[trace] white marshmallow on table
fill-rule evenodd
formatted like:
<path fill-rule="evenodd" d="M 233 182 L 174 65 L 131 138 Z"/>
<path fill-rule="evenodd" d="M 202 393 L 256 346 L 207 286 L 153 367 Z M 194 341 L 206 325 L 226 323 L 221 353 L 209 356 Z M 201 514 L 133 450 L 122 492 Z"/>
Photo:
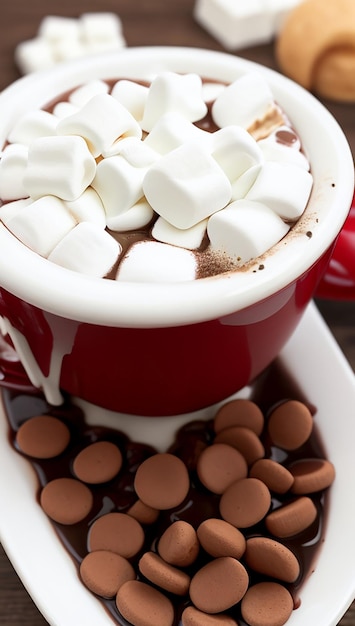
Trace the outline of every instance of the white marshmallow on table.
<path fill-rule="evenodd" d="M 196 0 L 194 11 L 194 18 L 227 49 L 234 50 L 249 46 L 258 45 L 271 42 L 279 30 L 287 14 L 301 1 L 299 0 Z"/>
<path fill-rule="evenodd" d="M 211 249 L 225 254 L 234 259 L 238 263 L 242 264 L 261 255 L 283 238 L 289 230 L 289 226 L 285 224 L 281 218 L 265 204 L 245 199 L 241 199 L 230 204 L 226 209 L 215 214 L 209 219 L 207 228 Z"/>
<path fill-rule="evenodd" d="M 99 94 L 94 96 L 76 113 L 60 120 L 57 127 L 58 134 L 63 135 L 79 135 L 85 139 L 94 157 L 97 157 L 112 146 L 119 137 L 124 136 L 134 136 L 140 138 L 142 134 L 140 126 L 131 114 L 114 98 L 108 94 Z"/>
<path fill-rule="evenodd" d="M 202 96 L 202 82 L 201 77 L 196 74 L 190 74 L 180 75 L 173 72 L 166 71 L 160 73 L 151 82 L 141 124 L 143 130 L 147 132 L 151 131 L 154 125 L 161 117 L 165 113 L 173 111 L 182 114 L 188 121 L 193 122 L 200 120 L 207 114 L 207 107 Z"/>
<path fill-rule="evenodd" d="M 76 226 L 76 221 L 69 212 L 63 201 L 54 196 L 44 196 L 19 210 L 13 217 L 7 221 L 7 228 L 24 244 L 42 256 L 47 257 L 53 249 L 66 234 Z"/>
<path fill-rule="evenodd" d="M 232 183 L 244 173 L 248 169 L 253 166 L 263 162 L 263 155 L 261 150 L 254 138 L 243 127 L 232 125 L 234 126 L 225 127 L 220 130 L 213 133 L 213 143 L 212 156 L 223 170 Z"/>
<path fill-rule="evenodd" d="M 162 117 L 158 120 L 144 140 L 144 144 L 149 146 L 162 155 L 166 154 L 185 143 L 190 142 L 198 143 L 208 151 L 211 151 L 213 143 L 212 134 L 199 128 L 189 121 L 181 114 L 177 112 L 169 112 L 162 115 Z"/>
<path fill-rule="evenodd" d="M 232 125 L 239 125 L 248 130 L 257 120 L 262 120 L 274 105 L 274 100 L 272 92 L 265 78 L 257 72 L 250 72 L 242 76 L 226 87 L 217 97 L 212 106 L 212 117 L 215 123 L 221 128 Z"/>
<path fill-rule="evenodd" d="M 307 170 L 297 165 L 287 163 L 267 161 L 262 167 L 253 185 L 247 194 L 245 198 L 266 204 L 276 213 L 284 219 L 293 221 L 300 217 L 305 209 L 310 195 L 313 183 L 313 177 Z"/>
<path fill-rule="evenodd" d="M 86 104 L 93 96 L 104 93 L 108 93 L 109 89 L 108 83 L 102 80 L 98 79 L 94 79 L 89 81 L 77 88 L 69 94 L 68 101 L 76 107 L 80 108 Z"/>
<path fill-rule="evenodd" d="M 0 196 L 4 201 L 15 200 L 26 197 L 28 195 L 25 190 L 22 183 L 24 172 L 27 166 L 28 154 L 28 147 L 21 143 L 13 143 L 6 146 L 0 156 Z"/>
<path fill-rule="evenodd" d="M 132 166 L 140 168 L 145 168 L 149 166 L 160 158 L 160 155 L 147 144 L 136 137 L 132 136 L 124 137 L 118 140 L 107 150 L 103 151 L 103 157 L 107 157 L 119 155 L 126 159 Z"/>
<path fill-rule="evenodd" d="M 81 15 L 79 19 L 79 26 L 81 38 L 84 40 L 89 47 L 102 43 L 107 45 L 113 43 L 117 46 L 125 46 L 125 40 L 123 34 L 122 23 L 118 15 L 112 12 L 89 12 Z"/>
<path fill-rule="evenodd" d="M 29 196 L 36 198 L 45 195 L 53 195 L 68 201 L 76 200 L 91 183 L 96 171 L 96 162 L 90 152 L 84 139 L 79 136 L 52 136 L 36 138 L 29 146 L 28 161 L 23 180 L 23 186 Z"/>
<path fill-rule="evenodd" d="M 135 282 L 180 282 L 194 280 L 196 276 L 196 261 L 195 256 L 192 252 L 185 249 L 158 242 L 147 241 L 143 241 L 135 244 L 130 248 L 126 256 L 122 259 L 116 276 L 116 280 Z"/>
<path fill-rule="evenodd" d="M 38 29 L 38 36 L 46 40 L 51 42 L 66 39 L 79 39 L 79 24 L 78 19 L 64 16 L 46 15 L 42 20 Z"/>
<path fill-rule="evenodd" d="M 13 217 L 28 206 L 34 202 L 31 198 L 24 198 L 22 199 L 16 200 L 8 202 L 0 206 L 0 219 L 6 226 L 9 221 Z"/>
<path fill-rule="evenodd" d="M 148 168 L 138 168 L 133 166 L 121 155 L 105 158 L 98 163 L 95 176 L 92 182 L 92 186 L 98 194 L 103 204 L 105 211 L 107 220 L 115 217 L 123 213 L 129 209 L 139 200 L 143 197 L 143 180 Z"/>
<path fill-rule="evenodd" d="M 121 103 L 133 116 L 138 122 L 143 118 L 144 110 L 149 91 L 148 87 L 131 80 L 121 79 L 114 84 L 111 91 L 111 95 Z"/>
<path fill-rule="evenodd" d="M 152 208 L 144 197 L 143 197 L 126 211 L 113 217 L 107 217 L 107 226 L 110 230 L 117 231 L 130 231 L 143 228 L 149 224 L 153 218 L 154 212 Z"/>
<path fill-rule="evenodd" d="M 103 277 L 111 270 L 117 259 L 121 251 L 121 246 L 113 237 L 100 227 L 90 222 L 82 222 L 77 225 L 61 239 L 48 256 L 48 260 L 68 269 L 95 277 Z"/>
<path fill-rule="evenodd" d="M 52 67 L 56 64 L 57 60 L 55 56 L 53 47 L 49 41 L 41 37 L 34 37 L 36 38 L 21 42 L 16 46 L 14 55 L 15 61 L 22 74 L 28 74 L 37 71 L 48 69 Z"/>
<path fill-rule="evenodd" d="M 68 210 L 77 222 L 83 222 L 85 221 L 90 222 L 103 229 L 106 227 L 106 216 L 103 205 L 97 193 L 92 187 L 89 187 L 75 200 L 65 203 Z"/>
<path fill-rule="evenodd" d="M 185 248 L 191 250 L 198 249 L 201 245 L 206 232 L 208 219 L 203 220 L 190 228 L 186 229 L 179 229 L 173 226 L 163 218 L 159 217 L 156 221 L 152 229 L 152 236 L 158 241 Z"/>
<path fill-rule="evenodd" d="M 56 130 L 58 123 L 58 118 L 53 114 L 41 109 L 29 111 L 19 118 L 9 133 L 8 138 L 9 142 L 14 143 L 20 143 L 28 145 L 35 139 L 39 137 L 47 136 L 56 134 Z"/>
<path fill-rule="evenodd" d="M 150 167 L 145 176 L 143 183 L 143 191 L 148 201 L 156 212 L 177 228 L 189 228 L 226 206 L 231 198 L 231 185 L 229 180 L 214 158 L 198 145 L 187 143 L 170 152 Z"/>

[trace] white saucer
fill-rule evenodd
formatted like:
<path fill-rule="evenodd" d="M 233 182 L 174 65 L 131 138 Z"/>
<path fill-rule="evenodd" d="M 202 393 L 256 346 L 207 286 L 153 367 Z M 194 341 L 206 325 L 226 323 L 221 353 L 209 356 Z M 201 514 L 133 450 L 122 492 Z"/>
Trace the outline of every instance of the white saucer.
<path fill-rule="evenodd" d="M 351 556 L 355 551 L 354 521 L 355 517 L 355 377 L 346 360 L 315 307 L 311 304 L 298 328 L 280 355 L 282 363 L 289 372 L 306 398 L 318 408 L 315 417 L 327 457 L 336 465 L 336 479 L 330 491 L 324 544 L 320 547 L 314 571 L 302 587 L 300 593 L 301 604 L 288 621 L 286 626 L 336 626 L 355 596 L 355 572 Z M 101 603 L 80 583 L 76 566 L 56 535 L 51 524 L 37 503 L 38 482 L 30 464 L 16 453 L 9 442 L 7 420 L 0 403 L 0 540 L 21 580 L 37 606 L 51 626 L 77 626 L 81 624 L 100 626 L 113 626 L 113 621 Z M 208 410 L 179 418 L 169 423 L 171 427 L 195 417 L 213 415 L 215 406 Z M 106 425 L 117 425 L 117 416 L 103 411 L 103 420 Z M 84 406 L 90 420 L 98 421 L 97 408 L 94 417 L 90 415 L 90 407 Z M 171 432 L 161 439 L 161 446 L 169 441 Z M 246 396 L 249 390 L 244 390 L 241 395 Z M 134 428 L 146 418 L 139 419 Z M 159 430 L 163 423 L 159 417 Z"/>

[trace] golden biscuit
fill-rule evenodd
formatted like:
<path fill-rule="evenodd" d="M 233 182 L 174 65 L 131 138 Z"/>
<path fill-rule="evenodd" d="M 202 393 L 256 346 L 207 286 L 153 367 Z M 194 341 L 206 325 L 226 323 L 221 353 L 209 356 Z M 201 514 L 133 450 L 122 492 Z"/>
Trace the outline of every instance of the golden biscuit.
<path fill-rule="evenodd" d="M 289 13 L 279 33 L 275 47 L 276 58 L 281 70 L 291 78 L 307 89 L 315 91 L 318 95 L 335 100 L 346 101 L 355 101 L 355 2 L 350 0 L 305 0 Z"/>

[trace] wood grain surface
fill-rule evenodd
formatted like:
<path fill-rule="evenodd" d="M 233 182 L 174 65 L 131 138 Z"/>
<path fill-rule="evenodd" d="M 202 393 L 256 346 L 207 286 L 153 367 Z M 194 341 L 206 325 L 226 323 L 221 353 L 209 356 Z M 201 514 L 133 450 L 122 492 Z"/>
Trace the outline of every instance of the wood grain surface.
<path fill-rule="evenodd" d="M 0 91 L 20 76 L 14 61 L 14 50 L 16 45 L 35 36 L 42 18 L 47 14 L 78 17 L 81 13 L 97 11 L 114 11 L 121 17 L 125 37 L 128 46 L 143 45 L 182 45 L 222 50 L 221 46 L 205 31 L 197 24 L 193 17 L 194 0 L 75 0 L 32 0 L 28 3 L 21 0 L 0 0 Z M 47 623 L 37 609 L 21 583 L 1 546 L 0 547 L 0 626 L 45 626 Z M 343 302 L 317 301 L 317 305 L 355 372 L 355 302 Z M 354 155 L 355 153 L 355 106 L 325 102 L 345 131 Z M 274 56 L 273 44 L 238 51 L 238 55 L 277 69 Z M 339 623 L 339 626 L 355 626 L 355 604 L 353 604 Z M 334 575 L 330 565 L 330 576 Z"/>

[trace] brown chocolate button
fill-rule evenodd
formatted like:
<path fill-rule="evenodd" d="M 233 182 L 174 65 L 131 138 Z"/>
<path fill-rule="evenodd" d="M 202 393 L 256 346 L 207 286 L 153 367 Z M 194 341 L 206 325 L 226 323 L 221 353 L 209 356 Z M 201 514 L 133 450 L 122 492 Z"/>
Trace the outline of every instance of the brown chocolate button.
<path fill-rule="evenodd" d="M 165 510 L 179 505 L 186 498 L 190 485 L 188 472 L 184 463 L 177 457 L 168 453 L 160 453 L 146 459 L 139 467 L 136 473 L 134 484 L 135 489 L 138 496 L 144 503 L 156 509 Z"/>
<path fill-rule="evenodd" d="M 114 478 L 118 473 L 122 465 L 122 454 L 118 447 L 114 444 L 108 441 L 98 441 L 84 448 L 75 458 L 73 464 L 73 470 L 76 476 L 84 482 L 92 484 L 98 484 L 107 482 Z"/>
<path fill-rule="evenodd" d="M 225 443 L 237 449 L 244 457 L 248 465 L 250 465 L 260 458 L 265 457 L 265 449 L 260 439 L 251 429 L 241 426 L 232 426 L 234 427 L 226 428 L 218 433 L 215 438 L 214 443 Z"/>
<path fill-rule="evenodd" d="M 187 522 L 182 520 L 178 520 L 169 526 L 162 535 L 158 544 L 158 551 L 161 557 L 167 562 L 173 565 L 181 567 L 186 567 L 192 564 L 197 558 L 199 551 L 199 543 L 196 532 L 192 525 Z"/>
<path fill-rule="evenodd" d="M 116 598 L 116 604 L 118 609 L 121 614 L 127 621 L 135 626 L 172 626 L 174 621 L 174 610 L 171 601 L 162 593 L 150 585 L 136 580 L 124 583 L 118 591 Z"/>
<path fill-rule="evenodd" d="M 51 481 L 41 490 L 40 503 L 44 511 L 52 520 L 65 525 L 75 524 L 83 520 L 89 513 L 93 504 L 93 497 L 89 488 L 78 480 L 70 478 L 59 478 Z"/>
<path fill-rule="evenodd" d="M 286 493 L 292 486 L 294 479 L 290 471 L 282 465 L 274 460 L 264 458 L 266 459 L 260 459 L 255 462 L 250 469 L 249 473 L 249 477 L 257 478 L 263 481 L 269 489 L 275 493 L 282 494 Z"/>
<path fill-rule="evenodd" d="M 128 509 L 127 514 L 133 517 L 142 524 L 151 524 L 155 522 L 158 518 L 159 514 L 159 510 L 154 509 L 145 504 L 139 499 Z"/>
<path fill-rule="evenodd" d="M 182 614 L 181 619 L 182 626 L 238 626 L 237 622 L 229 616 L 224 614 L 213 615 L 200 611 L 193 606 L 189 606 L 184 610 Z"/>
<path fill-rule="evenodd" d="M 279 583 L 271 582 L 262 582 L 250 587 L 243 598 L 241 604 L 241 608 L 242 616 L 249 626 L 283 626 L 287 621 L 291 615 L 293 610 L 293 600 L 291 595 L 287 589 Z"/>
<path fill-rule="evenodd" d="M 145 578 L 157 586 L 171 593 L 181 596 L 185 595 L 188 593 L 190 582 L 190 576 L 180 569 L 171 565 L 165 561 L 157 554 L 153 552 L 145 552 L 139 562 L 139 569 Z"/>
<path fill-rule="evenodd" d="M 254 431 L 256 435 L 260 435 L 264 426 L 264 417 L 262 412 L 258 405 L 252 401 L 247 399 L 235 399 L 225 404 L 218 410 L 214 419 L 214 431 L 217 433 L 226 428 L 234 426 L 244 426 Z"/>
<path fill-rule="evenodd" d="M 16 440 L 21 451 L 25 454 L 35 458 L 44 459 L 56 457 L 62 453 L 68 446 L 70 439 L 70 432 L 67 426 L 58 418 L 48 415 L 41 415 L 32 418 L 23 423 L 17 431 Z"/>
<path fill-rule="evenodd" d="M 291 491 L 295 494 L 308 494 L 323 490 L 329 487 L 335 479 L 335 469 L 333 464 L 329 461 L 325 459 L 316 459 L 304 459 L 296 461 L 287 467 L 294 477 L 294 481 Z"/>
<path fill-rule="evenodd" d="M 240 561 L 231 557 L 221 557 L 211 561 L 204 566 L 193 576 L 190 586 L 190 597 L 192 602 L 199 610 L 213 614 L 223 612 L 239 602 L 244 595 L 248 587 L 249 579 L 247 572 L 245 568 Z"/>
<path fill-rule="evenodd" d="M 306 529 L 313 523 L 317 516 L 317 509 L 312 499 L 306 496 L 298 498 L 292 502 L 282 506 L 274 510 L 266 517 L 265 522 L 268 531 L 277 537 L 282 538 L 291 537 L 298 534 Z"/>
<path fill-rule="evenodd" d="M 126 558 L 130 558 L 136 555 L 142 547 L 144 542 L 144 532 L 139 522 L 132 517 L 126 514 L 117 512 L 113 512 L 102 516 L 95 521 L 90 529 L 88 537 L 88 549 L 91 551 L 102 550 L 106 550 L 114 552 Z"/>
<path fill-rule="evenodd" d="M 244 557 L 247 565 L 256 572 L 290 583 L 295 582 L 299 575 L 300 571 L 300 566 L 298 560 L 293 552 L 283 544 L 273 539 L 266 537 L 252 537 L 246 541 L 246 549 Z"/>
<path fill-rule="evenodd" d="M 281 404 L 273 410 L 269 418 L 268 425 L 268 431 L 273 442 L 277 446 L 288 451 L 297 449 L 307 441 L 313 429 L 313 419 L 310 411 L 304 403 L 296 400 L 289 400 Z"/>
<path fill-rule="evenodd" d="M 223 519 L 238 528 L 247 528 L 259 522 L 268 513 L 271 503 L 271 498 L 270 491 L 263 482 L 255 478 L 246 478 L 233 483 L 222 495 L 220 501 L 220 513 Z"/>
<path fill-rule="evenodd" d="M 88 589 L 94 593 L 104 598 L 111 598 L 116 596 L 118 590 L 125 581 L 136 579 L 136 574 L 134 569 L 127 559 L 117 554 L 107 551 L 96 551 L 86 555 L 80 565 L 80 575 L 83 582 Z"/>
<path fill-rule="evenodd" d="M 197 536 L 201 545 L 207 553 L 214 557 L 229 556 L 240 559 L 245 551 L 246 543 L 244 535 L 236 528 L 229 523 L 221 519 L 215 518 L 209 518 L 200 524 L 197 530 Z"/>
<path fill-rule="evenodd" d="M 248 469 L 247 463 L 241 452 L 229 445 L 222 443 L 215 443 L 203 450 L 198 459 L 197 464 L 197 474 L 202 484 L 213 493 L 218 494 L 222 494 L 230 484 L 239 479 L 247 477 Z"/>

